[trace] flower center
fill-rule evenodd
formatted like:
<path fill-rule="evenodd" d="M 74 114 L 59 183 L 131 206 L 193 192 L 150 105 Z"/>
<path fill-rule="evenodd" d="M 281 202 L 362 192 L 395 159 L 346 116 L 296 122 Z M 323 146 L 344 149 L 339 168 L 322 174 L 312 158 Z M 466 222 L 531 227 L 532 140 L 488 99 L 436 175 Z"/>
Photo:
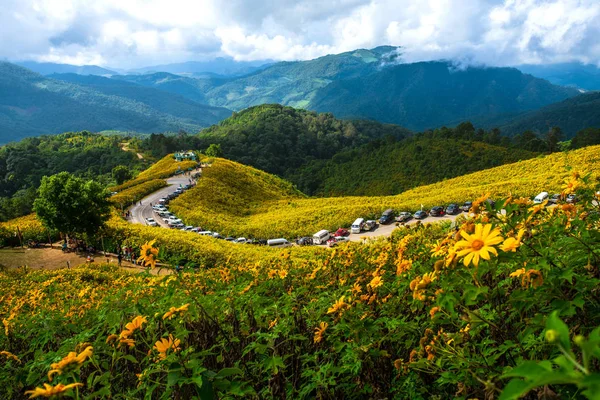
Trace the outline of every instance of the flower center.
<path fill-rule="evenodd" d="M 478 239 L 475 239 L 472 243 L 471 247 L 475 250 L 477 251 L 481 249 L 484 245 L 485 244 L 482 240 Z"/>

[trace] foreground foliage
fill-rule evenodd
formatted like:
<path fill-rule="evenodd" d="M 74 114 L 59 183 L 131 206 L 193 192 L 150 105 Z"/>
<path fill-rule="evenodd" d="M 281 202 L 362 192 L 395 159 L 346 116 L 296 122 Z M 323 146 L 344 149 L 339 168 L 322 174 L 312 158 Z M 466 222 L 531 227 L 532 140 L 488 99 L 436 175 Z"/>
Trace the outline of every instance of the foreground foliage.
<path fill-rule="evenodd" d="M 79 398 L 113 397 L 192 398 L 232 398 L 240 395 L 253 398 L 495 398 L 514 399 L 533 389 L 540 395 L 598 397 L 598 379 L 592 372 L 599 349 L 596 326 L 600 325 L 597 288 L 600 283 L 600 220 L 597 203 L 592 202 L 595 183 L 574 173 L 565 187 L 565 194 L 578 189 L 581 203 L 550 208 L 515 197 L 498 201 L 496 210 L 484 209 L 484 197 L 474 204 L 475 217 L 461 221 L 456 230 L 440 224 L 397 229 L 391 238 L 366 244 L 352 243 L 307 259 L 291 258 L 287 250 L 270 260 L 220 262 L 216 267 L 160 277 L 125 273 L 108 266 L 95 266 L 59 271 L 29 271 L 25 269 L 0 273 L 0 316 L 5 330 L 0 336 L 0 354 L 5 364 L 0 374 L 0 398 L 26 398 L 25 391 L 78 393 Z M 531 370 L 531 360 L 555 359 Z M 570 338 L 588 355 L 572 352 Z M 560 371 L 569 372 L 568 379 L 555 378 Z M 582 364 L 586 371 L 574 371 Z"/>

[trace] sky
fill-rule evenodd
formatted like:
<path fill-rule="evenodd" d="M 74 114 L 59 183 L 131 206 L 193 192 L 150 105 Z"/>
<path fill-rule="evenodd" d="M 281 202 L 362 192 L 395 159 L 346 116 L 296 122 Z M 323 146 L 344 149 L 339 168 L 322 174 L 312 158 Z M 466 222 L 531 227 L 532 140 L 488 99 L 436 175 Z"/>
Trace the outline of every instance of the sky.
<path fill-rule="evenodd" d="M 26 60 L 75 64 L 91 64 L 119 68 L 129 68 L 194 60 L 209 60 L 218 57 L 230 57 L 239 61 L 312 59 L 323 55 L 382 45 L 403 46 L 403 59 L 407 62 L 440 59 L 453 59 L 461 63 L 503 66 L 577 61 L 600 65 L 600 0 L 260 0 L 1 0 L 0 17 L 0 59 L 12 61 Z"/>

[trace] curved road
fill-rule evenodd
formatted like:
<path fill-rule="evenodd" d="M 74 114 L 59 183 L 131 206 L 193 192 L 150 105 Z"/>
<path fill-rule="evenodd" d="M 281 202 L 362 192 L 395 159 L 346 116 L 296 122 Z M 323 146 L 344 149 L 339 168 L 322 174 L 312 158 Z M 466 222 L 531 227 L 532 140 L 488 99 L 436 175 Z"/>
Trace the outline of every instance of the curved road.
<path fill-rule="evenodd" d="M 195 181 L 190 177 L 202 169 L 191 171 L 191 174 L 173 176 L 167 180 L 168 186 L 161 189 L 143 198 L 140 202 L 132 206 L 128 209 L 131 214 L 127 221 L 134 223 L 147 225 L 146 218 L 153 218 L 161 227 L 168 228 L 168 226 L 152 209 L 151 204 L 157 204 L 159 199 L 165 197 L 169 194 L 175 191 L 176 188 L 190 183 L 190 180 Z M 387 225 L 378 225 L 373 231 L 362 232 L 359 234 L 349 234 L 350 241 L 360 242 L 365 238 L 372 238 L 390 236 L 396 226 L 395 222 Z M 464 213 L 456 215 L 446 215 L 442 217 L 435 217 L 429 216 L 420 222 L 425 223 L 447 221 L 453 221 L 458 216 Z M 407 225 L 414 224 L 417 220 L 413 219 L 406 223 Z"/>
<path fill-rule="evenodd" d="M 127 221 L 134 223 L 147 225 L 146 218 L 154 218 L 159 225 L 168 229 L 168 225 L 160 218 L 154 212 L 151 205 L 157 204 L 159 199 L 165 197 L 169 194 L 175 191 L 176 188 L 190 183 L 190 179 L 193 183 L 194 179 L 190 177 L 201 170 L 194 170 L 189 174 L 177 175 L 167 179 L 167 186 L 156 191 L 145 197 L 139 202 L 128 209 L 131 214 Z"/>

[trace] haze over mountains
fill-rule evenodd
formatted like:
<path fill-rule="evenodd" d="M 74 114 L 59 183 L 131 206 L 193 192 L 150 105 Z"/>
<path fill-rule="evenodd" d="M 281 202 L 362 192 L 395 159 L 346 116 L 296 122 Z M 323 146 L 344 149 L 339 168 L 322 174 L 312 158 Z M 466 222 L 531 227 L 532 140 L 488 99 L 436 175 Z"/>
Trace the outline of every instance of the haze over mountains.
<path fill-rule="evenodd" d="M 500 127 L 503 133 L 512 135 L 528 129 L 547 131 L 548 127 L 558 125 L 571 137 L 580 128 L 600 125 L 596 94 L 581 95 L 583 88 L 600 88 L 600 74 L 596 67 L 579 64 L 565 64 L 550 66 L 522 66 L 531 76 L 515 68 L 461 67 L 450 61 L 403 63 L 401 49 L 388 45 L 368 50 L 362 49 L 298 62 L 240 62 L 224 58 L 203 62 L 192 62 L 145 67 L 127 74 L 95 66 L 75 66 L 46 63 L 22 63 L 41 74 L 7 63 L 0 64 L 0 143 L 40 134 L 85 129 L 97 131 L 113 129 L 145 133 L 184 130 L 192 133 L 216 123 L 237 111 L 259 104 L 275 103 L 322 112 L 332 112 L 337 118 L 368 119 L 397 124 L 417 132 L 469 120 L 485 128 Z"/>

